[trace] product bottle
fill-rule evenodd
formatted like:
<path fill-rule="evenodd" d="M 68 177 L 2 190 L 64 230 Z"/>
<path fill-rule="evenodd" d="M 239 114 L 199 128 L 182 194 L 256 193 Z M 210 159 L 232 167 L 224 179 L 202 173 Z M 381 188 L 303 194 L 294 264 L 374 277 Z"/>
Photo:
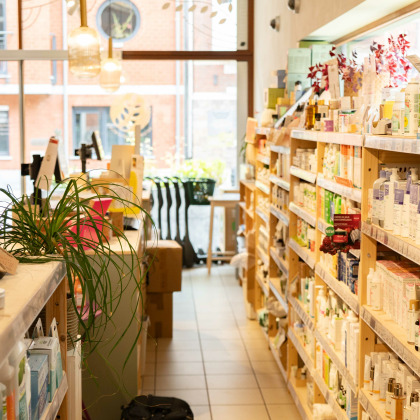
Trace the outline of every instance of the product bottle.
<path fill-rule="evenodd" d="M 419 415 L 420 411 L 420 402 L 413 402 L 411 405 L 412 410 L 411 413 L 411 419 L 409 420 L 418 420 Z"/>
<path fill-rule="evenodd" d="M 420 200 L 419 203 L 417 207 L 416 222 L 416 244 L 420 245 Z"/>
<path fill-rule="evenodd" d="M 387 230 L 393 230 L 393 220 L 394 200 L 394 196 L 395 186 L 396 182 L 400 179 L 398 175 L 398 168 L 391 168 L 391 174 L 387 181 L 383 184 L 384 188 L 384 218 L 383 227 Z"/>
<path fill-rule="evenodd" d="M 6 359 L 0 367 L 0 382 L 6 387 L 5 392 L 5 398 L 3 395 L 3 412 L 7 412 L 7 419 L 15 420 L 16 416 L 16 389 L 15 372 L 12 366 L 11 367 Z"/>
<path fill-rule="evenodd" d="M 324 331 L 325 325 L 325 317 L 326 299 L 324 286 L 319 285 L 321 286 L 316 286 L 316 289 L 318 289 L 318 294 L 316 300 L 317 321 L 319 325 L 321 331 Z"/>
<path fill-rule="evenodd" d="M 320 113 L 316 113 L 315 116 L 315 122 L 314 127 L 315 131 L 321 131 L 321 115 Z"/>
<path fill-rule="evenodd" d="M 391 417 L 391 415 L 392 403 L 391 398 L 394 394 L 394 392 L 395 378 L 389 378 L 388 383 L 386 395 L 385 413 L 386 417 Z"/>
<path fill-rule="evenodd" d="M 420 301 L 418 300 L 410 300 L 409 303 L 409 308 L 407 320 L 407 342 L 410 344 L 415 344 L 415 337 L 416 327 L 415 323 L 420 317 Z"/>
<path fill-rule="evenodd" d="M 419 82 L 414 79 L 411 79 L 405 90 L 405 112 L 407 124 L 405 128 L 405 134 L 409 136 L 416 136 L 419 122 Z"/>
<path fill-rule="evenodd" d="M 401 235 L 402 219 L 402 212 L 404 201 L 405 190 L 405 186 L 404 184 L 404 188 L 398 188 L 396 187 L 394 191 L 394 198 L 393 231 L 394 235 Z"/>
<path fill-rule="evenodd" d="M 380 188 L 383 183 L 387 181 L 386 175 L 386 171 L 382 170 L 380 172 L 380 176 L 373 184 L 373 194 L 372 217 L 372 223 L 379 225 L 379 219 L 383 219 L 384 203 L 384 194 Z"/>
<path fill-rule="evenodd" d="M 352 310 L 349 310 L 349 313 L 346 319 L 346 323 L 344 325 L 345 329 L 344 330 L 344 340 L 343 338 L 344 344 L 344 358 L 345 366 L 348 367 L 349 365 L 349 359 L 354 356 L 349 350 L 351 347 L 350 339 L 350 335 L 351 325 L 357 323 L 358 323 L 358 317 L 354 314 Z"/>
<path fill-rule="evenodd" d="M 314 128 L 315 122 L 315 117 L 316 109 L 315 102 L 312 98 L 310 101 L 309 99 L 309 104 L 306 109 L 306 122 L 305 127 L 307 130 L 311 130 Z"/>
<path fill-rule="evenodd" d="M 371 299 L 371 283 L 372 283 L 375 272 L 373 268 L 370 268 L 369 271 L 367 278 L 367 304 L 368 306 L 372 306 Z"/>
<path fill-rule="evenodd" d="M 418 183 L 418 177 L 417 168 L 410 168 L 410 172 L 407 178 L 407 182 L 405 191 L 403 208 L 402 211 L 402 217 L 401 236 L 407 238 L 410 236 L 410 196 L 411 188 L 412 184 Z"/>
<path fill-rule="evenodd" d="M 26 347 L 23 340 L 19 340 L 13 349 L 9 357 L 9 361 L 10 365 L 14 368 L 16 378 L 15 380 L 17 384 L 17 391 L 15 405 L 16 403 L 16 413 L 19 420 L 29 420 L 29 413 L 27 412 L 26 383 L 28 381 L 30 381 L 30 373 L 28 378 L 26 375 L 26 369 L 25 369 L 27 361 L 26 352 Z"/>
<path fill-rule="evenodd" d="M 394 394 L 391 398 L 391 420 L 403 420 L 403 408 L 405 399 L 406 399 L 403 392 L 403 388 L 401 384 L 396 383 L 394 387 Z"/>
<path fill-rule="evenodd" d="M 373 310 L 378 310 L 378 311 L 382 309 L 382 284 L 381 279 L 379 275 L 379 273 L 375 272 L 372 280 L 371 281 L 370 285 L 371 305 Z"/>
<path fill-rule="evenodd" d="M 410 188 L 410 214 L 409 218 L 410 222 L 409 232 L 409 236 L 411 240 L 415 241 L 416 239 L 417 209 L 418 211 L 419 198 L 420 186 L 419 182 L 416 183 L 412 182 Z"/>
<path fill-rule="evenodd" d="M 405 92 L 397 92 L 395 95 L 395 101 L 393 109 L 392 120 L 392 135 L 399 136 L 404 136 L 405 106 Z"/>
<path fill-rule="evenodd" d="M 419 332 L 420 325 L 420 321 L 417 319 L 415 322 L 415 350 L 418 351 L 419 351 L 419 340 L 420 330 Z"/>
<path fill-rule="evenodd" d="M 411 420 L 412 412 L 412 404 L 419 401 L 419 396 L 418 392 L 412 392 L 408 401 L 408 403 L 403 412 L 403 420 Z"/>

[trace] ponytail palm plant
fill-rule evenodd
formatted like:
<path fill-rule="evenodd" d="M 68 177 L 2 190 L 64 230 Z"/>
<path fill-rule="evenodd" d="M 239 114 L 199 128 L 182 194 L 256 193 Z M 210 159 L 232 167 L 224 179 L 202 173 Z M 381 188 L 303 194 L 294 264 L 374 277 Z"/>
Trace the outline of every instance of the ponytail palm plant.
<path fill-rule="evenodd" d="M 49 191 L 41 206 L 33 206 L 28 196 L 16 197 L 10 189 L 0 189 L 0 195 L 7 197 L 0 210 L 0 239 L 2 246 L 22 263 L 41 264 L 53 261 L 64 262 L 67 271 L 68 291 L 79 322 L 83 346 L 83 354 L 85 358 L 97 348 L 106 329 L 114 328 L 115 341 L 109 352 L 115 351 L 133 322 L 142 322 L 141 311 L 137 310 L 143 306 L 142 284 L 147 271 L 145 255 L 139 255 L 138 250 L 142 250 L 141 244 L 131 244 L 122 230 L 117 230 L 105 216 L 106 207 L 113 199 L 113 207 L 125 207 L 127 212 L 131 211 L 142 219 L 141 229 L 145 229 L 150 216 L 141 206 L 136 197 L 130 200 L 126 197 L 133 197 L 131 190 L 118 184 L 105 182 L 92 185 L 81 179 L 70 179 L 64 183 L 65 187 L 64 192 L 58 190 L 63 188 L 63 184 L 58 184 Z M 116 325 L 112 318 L 119 307 L 123 296 L 129 285 L 134 285 L 136 292 L 132 297 L 131 311 L 127 325 Z M 133 339 L 129 348 L 123 348 L 127 354 L 126 363 L 135 348 L 141 329 Z M 77 286 L 81 295 L 81 304 L 78 309 L 75 290 Z M 112 247 L 109 238 L 108 231 L 113 231 L 116 238 L 112 240 Z M 139 241 L 146 241 L 145 233 L 139 236 Z M 35 203 L 39 198 L 35 191 Z M 95 316 L 98 311 L 102 312 L 101 316 Z M 111 279 L 110 270 L 114 273 Z"/>

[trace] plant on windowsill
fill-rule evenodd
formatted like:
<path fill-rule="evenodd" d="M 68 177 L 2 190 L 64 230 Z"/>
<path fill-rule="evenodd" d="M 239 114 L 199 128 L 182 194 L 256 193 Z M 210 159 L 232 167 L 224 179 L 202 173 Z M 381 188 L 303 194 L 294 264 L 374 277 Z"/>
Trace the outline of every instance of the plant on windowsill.
<path fill-rule="evenodd" d="M 144 230 L 148 219 L 154 225 L 149 215 L 141 206 L 130 190 L 118 184 L 99 182 L 93 186 L 81 179 L 66 180 L 64 192 L 52 210 L 51 205 L 59 189 L 64 185 L 59 183 L 49 191 L 41 206 L 33 206 L 28 196 L 16 197 L 10 189 L 0 188 L 0 193 L 6 197 L 7 202 L 2 203 L 0 210 L 0 240 L 3 247 L 21 263 L 41 264 L 56 261 L 65 263 L 70 298 L 78 320 L 82 344 L 82 353 L 85 360 L 97 347 L 101 341 L 106 328 L 114 327 L 116 339 L 109 354 L 120 349 L 127 353 L 126 364 L 135 348 L 142 329 L 133 337 L 129 348 L 121 349 L 119 345 L 133 323 L 141 319 L 137 313 L 143 302 L 143 298 L 141 289 L 148 267 L 140 267 L 146 260 L 146 255 L 139 255 L 135 245 L 130 243 L 123 231 L 113 226 L 110 220 L 104 214 L 105 203 L 112 199 L 114 207 L 123 206 L 141 217 Z M 129 285 L 134 285 L 136 290 L 132 297 L 133 301 L 128 325 L 116 325 L 113 318 Z M 111 231 L 117 235 L 111 247 L 109 235 Z M 77 286 L 81 295 L 78 306 L 76 292 Z M 145 240 L 146 235 L 139 235 L 141 241 Z M 117 275 L 111 278 L 110 270 Z M 39 197 L 35 192 L 35 203 Z M 101 310 L 101 316 L 95 316 Z"/>

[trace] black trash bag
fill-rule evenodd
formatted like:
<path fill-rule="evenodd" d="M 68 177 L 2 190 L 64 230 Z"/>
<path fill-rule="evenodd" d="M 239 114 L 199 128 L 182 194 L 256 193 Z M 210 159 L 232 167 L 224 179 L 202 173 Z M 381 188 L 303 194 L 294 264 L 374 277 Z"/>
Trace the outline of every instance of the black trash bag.
<path fill-rule="evenodd" d="M 147 420 L 151 419 L 156 420 L 193 420 L 194 418 L 191 408 L 185 401 L 176 398 L 168 397 L 162 397 L 150 395 L 146 396 L 139 396 L 132 400 L 127 407 L 123 407 L 122 410 L 121 420 Z"/>

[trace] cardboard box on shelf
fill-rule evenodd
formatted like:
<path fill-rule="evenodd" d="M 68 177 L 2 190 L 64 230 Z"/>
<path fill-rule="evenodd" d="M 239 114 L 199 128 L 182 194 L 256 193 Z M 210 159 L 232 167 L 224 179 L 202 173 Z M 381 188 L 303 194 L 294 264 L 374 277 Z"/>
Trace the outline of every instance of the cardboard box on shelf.
<path fill-rule="evenodd" d="M 172 338 L 173 324 L 173 293 L 147 293 L 147 297 L 146 312 L 150 319 L 149 335 L 154 338 Z"/>
<path fill-rule="evenodd" d="M 158 242 L 154 241 L 149 241 L 146 246 L 146 252 L 153 261 L 147 275 L 148 279 L 147 289 L 148 293 L 164 293 L 177 291 L 181 291 L 182 283 L 182 247 L 175 241 L 171 241 L 159 240 Z"/>

